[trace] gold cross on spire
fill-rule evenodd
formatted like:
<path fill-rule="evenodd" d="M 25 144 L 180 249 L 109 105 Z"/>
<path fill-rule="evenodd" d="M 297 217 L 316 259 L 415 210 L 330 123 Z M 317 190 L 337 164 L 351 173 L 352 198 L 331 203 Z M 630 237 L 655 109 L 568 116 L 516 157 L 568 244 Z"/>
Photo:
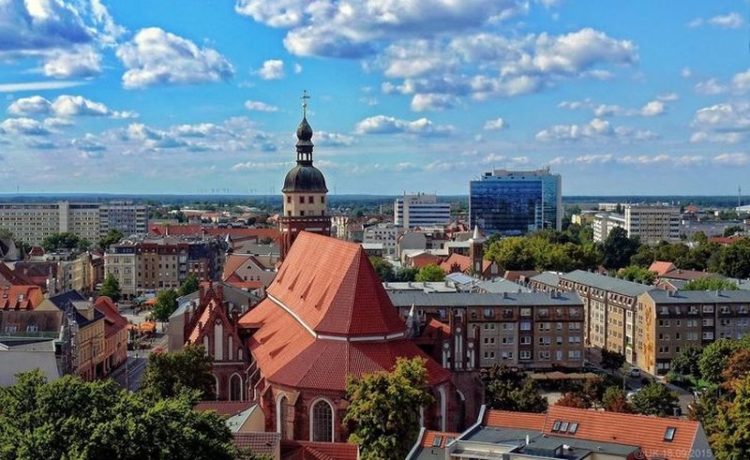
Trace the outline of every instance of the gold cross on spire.
<path fill-rule="evenodd" d="M 301 98 L 303 102 L 302 104 L 303 112 L 303 118 L 306 118 L 306 116 L 308 105 L 307 101 L 311 98 L 310 97 L 306 90 L 303 90 L 303 95 Z"/>

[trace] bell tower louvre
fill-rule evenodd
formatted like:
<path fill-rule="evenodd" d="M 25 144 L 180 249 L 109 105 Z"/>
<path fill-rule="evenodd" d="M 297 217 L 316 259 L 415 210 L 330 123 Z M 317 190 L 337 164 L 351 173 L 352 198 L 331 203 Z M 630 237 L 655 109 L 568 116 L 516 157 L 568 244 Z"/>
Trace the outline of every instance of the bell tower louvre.
<path fill-rule="evenodd" d="M 331 222 L 327 212 L 327 204 L 326 195 L 328 190 L 322 172 L 313 166 L 313 131 L 306 118 L 309 96 L 305 90 L 302 97 L 303 118 L 298 127 L 296 133 L 297 138 L 296 149 L 297 154 L 296 165 L 286 175 L 282 191 L 283 201 L 283 211 L 279 221 L 279 227 L 281 234 L 281 259 L 285 258 L 295 240 L 301 231 L 306 231 L 323 235 L 330 236 Z"/>

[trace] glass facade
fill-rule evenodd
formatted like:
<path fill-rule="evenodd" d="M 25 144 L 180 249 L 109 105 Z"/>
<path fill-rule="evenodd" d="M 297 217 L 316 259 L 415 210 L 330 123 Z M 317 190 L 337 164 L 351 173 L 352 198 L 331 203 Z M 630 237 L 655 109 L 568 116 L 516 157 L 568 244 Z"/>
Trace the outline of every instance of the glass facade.
<path fill-rule="evenodd" d="M 486 173 L 478 180 L 470 181 L 470 226 L 478 225 L 486 235 L 496 234 L 507 235 L 519 235 L 545 228 L 561 229 L 562 206 L 561 201 L 561 175 L 550 174 L 548 170 L 514 172 L 502 170 L 498 170 L 490 173 Z"/>

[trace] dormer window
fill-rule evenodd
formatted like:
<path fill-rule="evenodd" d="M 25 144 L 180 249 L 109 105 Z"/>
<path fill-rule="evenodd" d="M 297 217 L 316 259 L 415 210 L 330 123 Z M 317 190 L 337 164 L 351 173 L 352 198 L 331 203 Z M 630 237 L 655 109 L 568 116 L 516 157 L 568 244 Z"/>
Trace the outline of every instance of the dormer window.
<path fill-rule="evenodd" d="M 676 427 L 667 427 L 664 434 L 664 440 L 668 442 L 674 441 L 673 440 L 676 433 Z"/>

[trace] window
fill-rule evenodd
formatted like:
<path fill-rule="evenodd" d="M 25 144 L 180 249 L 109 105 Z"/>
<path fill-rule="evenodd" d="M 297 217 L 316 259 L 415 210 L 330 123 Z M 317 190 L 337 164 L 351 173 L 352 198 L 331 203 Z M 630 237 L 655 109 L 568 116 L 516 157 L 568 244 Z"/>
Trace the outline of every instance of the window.
<path fill-rule="evenodd" d="M 571 423 L 568 429 L 568 433 L 573 434 L 577 433 L 578 423 L 572 422 L 574 423 Z"/>
<path fill-rule="evenodd" d="M 567 431 L 570 423 L 563 421 L 560 426 L 560 431 L 563 432 Z"/>
<path fill-rule="evenodd" d="M 321 203 L 325 203 L 325 196 L 321 196 Z"/>
<path fill-rule="evenodd" d="M 435 436 L 433 440 L 432 447 L 440 447 L 442 443 L 442 436 Z"/>
<path fill-rule="evenodd" d="M 309 196 L 308 199 L 308 203 L 313 204 L 314 202 L 314 198 L 313 196 Z"/>
<path fill-rule="evenodd" d="M 333 442 L 333 411 L 331 406 L 326 400 L 319 400 L 312 406 L 312 442 Z"/>
<path fill-rule="evenodd" d="M 234 373 L 230 378 L 230 401 L 242 401 L 242 380 L 240 376 Z"/>
<path fill-rule="evenodd" d="M 669 442 L 673 441 L 676 432 L 676 428 L 674 427 L 667 427 L 664 436 L 664 440 Z"/>
<path fill-rule="evenodd" d="M 552 431 L 555 432 L 559 431 L 561 423 L 561 421 L 557 420 L 553 423 Z"/>
<path fill-rule="evenodd" d="M 305 200 L 304 201 L 304 196 L 300 196 L 299 198 L 299 202 L 302 204 L 304 204 Z"/>
<path fill-rule="evenodd" d="M 291 196 L 287 196 L 286 202 L 290 204 L 292 202 L 292 198 Z"/>

